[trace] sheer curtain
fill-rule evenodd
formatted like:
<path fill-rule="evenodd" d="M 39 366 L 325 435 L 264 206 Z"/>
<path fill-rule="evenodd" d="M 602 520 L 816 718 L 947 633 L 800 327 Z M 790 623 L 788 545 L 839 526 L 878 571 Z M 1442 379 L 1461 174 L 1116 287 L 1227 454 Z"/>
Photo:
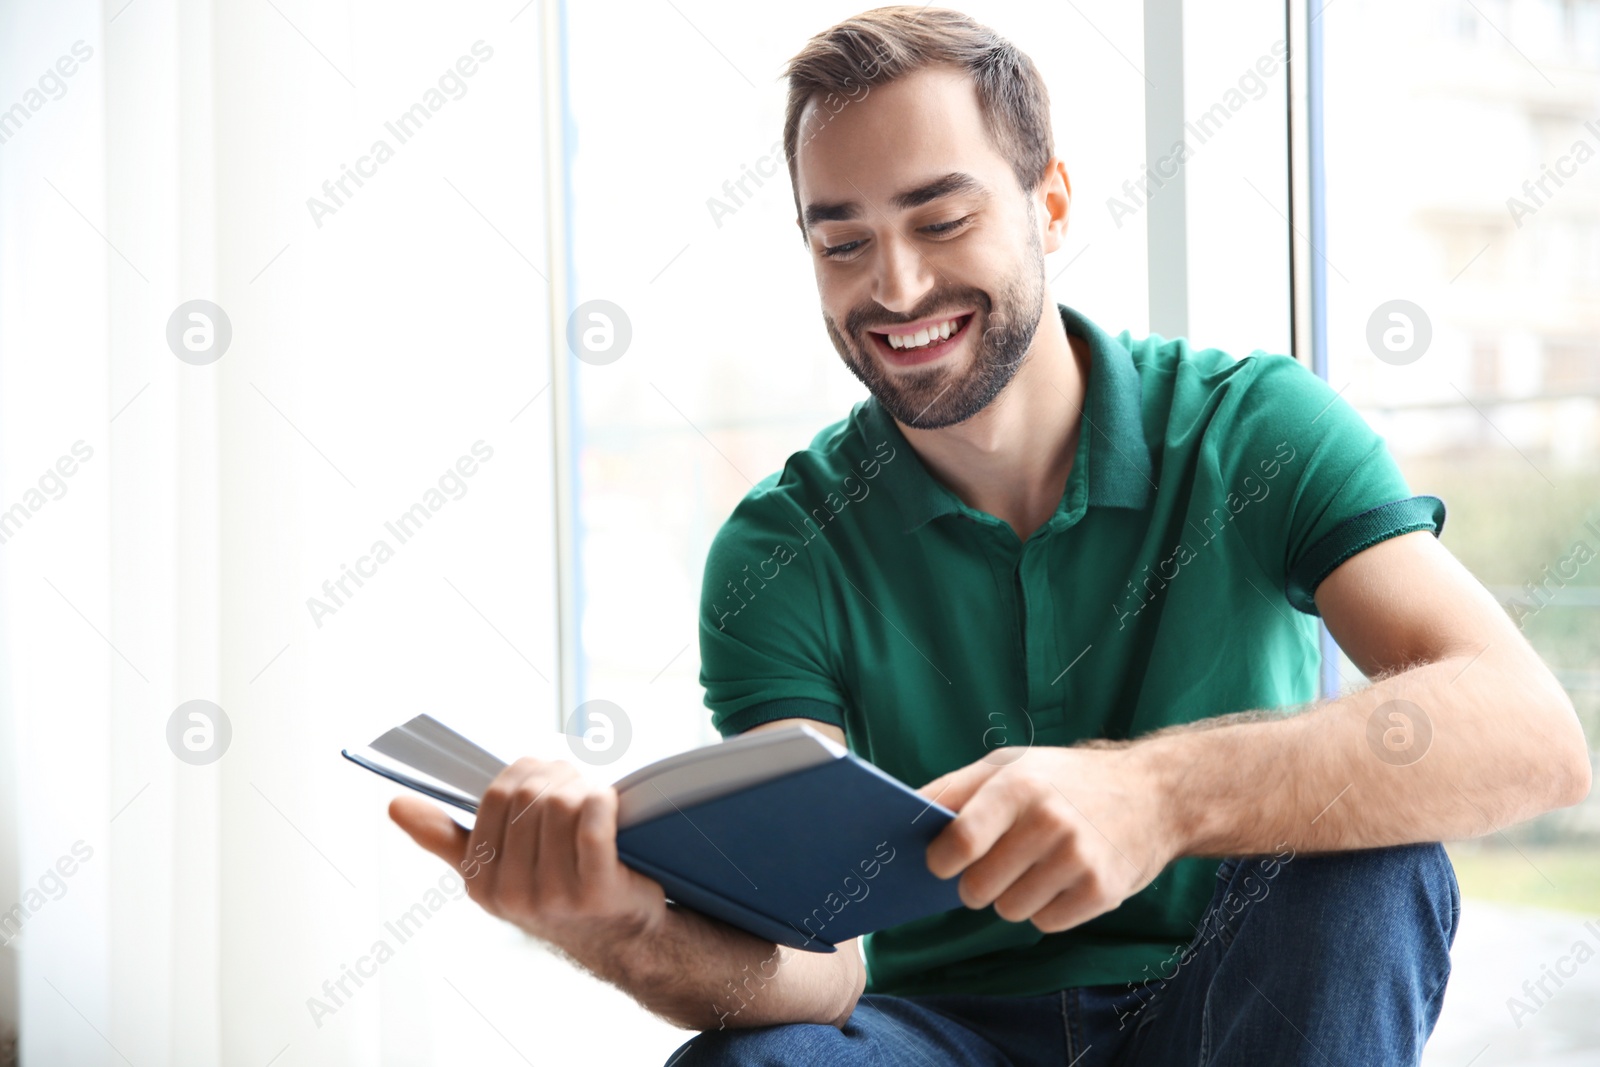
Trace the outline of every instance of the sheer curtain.
<path fill-rule="evenodd" d="M 542 954 L 438 884 L 448 868 L 413 847 L 384 817 L 390 790 L 337 755 L 413 713 L 431 711 L 504 754 L 557 753 L 552 482 L 539 6 L 115 0 L 0 6 L 0 326 L 0 629 L 0 938 L 0 1013 L 29 1063 L 330 1063 L 515 1062 L 537 1033 L 517 1012 L 542 991 L 526 977 Z M 384 925 L 421 904 L 430 923 L 401 943 Z"/>

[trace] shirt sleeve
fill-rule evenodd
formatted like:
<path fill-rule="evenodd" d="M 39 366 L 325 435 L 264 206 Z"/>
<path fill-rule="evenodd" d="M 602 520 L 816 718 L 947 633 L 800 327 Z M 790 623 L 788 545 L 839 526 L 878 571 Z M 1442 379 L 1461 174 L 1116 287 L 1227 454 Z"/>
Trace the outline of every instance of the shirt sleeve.
<path fill-rule="evenodd" d="M 765 482 L 744 499 L 713 540 L 703 575 L 699 629 L 702 683 L 714 726 L 727 738 L 759 724 L 785 718 L 808 718 L 845 729 L 844 698 L 835 678 L 826 627 L 815 579 L 815 550 L 797 537 L 786 516 L 786 500 Z"/>
<path fill-rule="evenodd" d="M 1216 448 L 1219 492 L 1225 490 L 1229 508 L 1240 505 L 1239 528 L 1259 563 L 1278 580 L 1289 604 L 1304 614 L 1319 615 L 1313 594 L 1323 579 L 1348 558 L 1388 538 L 1423 529 L 1439 535 L 1447 512 L 1439 497 L 1413 494 L 1383 438 L 1336 391 L 1292 357 L 1253 353 L 1234 368 L 1239 388 L 1219 405 L 1212 425 L 1224 428 Z"/>

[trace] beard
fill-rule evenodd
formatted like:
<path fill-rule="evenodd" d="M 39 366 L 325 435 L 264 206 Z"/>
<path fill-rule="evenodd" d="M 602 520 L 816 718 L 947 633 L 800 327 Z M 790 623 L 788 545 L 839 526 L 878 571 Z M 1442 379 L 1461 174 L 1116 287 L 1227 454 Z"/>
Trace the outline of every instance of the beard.
<path fill-rule="evenodd" d="M 823 316 L 828 334 L 846 365 L 897 422 L 921 429 L 937 429 L 961 423 L 985 408 L 1010 382 L 1026 358 L 1043 312 L 1045 294 L 1043 249 L 1037 230 L 1029 227 L 1031 254 L 1022 268 L 999 288 L 995 296 L 970 286 L 932 290 L 910 313 L 893 317 L 874 301 L 847 313 L 843 331 L 825 310 Z M 920 321 L 948 308 L 975 306 L 968 332 L 981 321 L 983 332 L 976 337 L 974 355 L 967 367 L 940 366 L 893 373 L 884 366 L 867 336 L 867 329 Z"/>

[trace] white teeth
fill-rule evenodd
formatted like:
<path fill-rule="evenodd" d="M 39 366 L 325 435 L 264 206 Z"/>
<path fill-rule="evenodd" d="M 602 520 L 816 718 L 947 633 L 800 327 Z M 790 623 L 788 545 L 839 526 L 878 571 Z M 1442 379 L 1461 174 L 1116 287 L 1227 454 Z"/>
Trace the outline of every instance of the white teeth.
<path fill-rule="evenodd" d="M 885 335 L 890 347 L 898 349 L 908 349 L 921 347 L 933 342 L 941 341 L 951 336 L 958 328 L 957 320 L 951 319 L 917 331 L 913 334 Z"/>

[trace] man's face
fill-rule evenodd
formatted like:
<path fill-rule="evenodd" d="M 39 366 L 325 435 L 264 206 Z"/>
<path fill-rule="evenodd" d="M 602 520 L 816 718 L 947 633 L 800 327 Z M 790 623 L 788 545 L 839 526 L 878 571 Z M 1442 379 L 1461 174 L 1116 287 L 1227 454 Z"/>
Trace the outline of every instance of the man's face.
<path fill-rule="evenodd" d="M 1044 255 L 1034 194 L 1021 191 L 1009 162 L 997 152 L 986 133 L 972 80 L 956 69 L 932 68 L 881 86 L 848 103 L 836 97 L 802 124 L 797 152 L 797 187 L 827 330 L 844 361 L 893 417 L 907 426 L 931 429 L 960 423 L 983 409 L 1010 381 L 1027 353 L 1045 306 Z"/>

